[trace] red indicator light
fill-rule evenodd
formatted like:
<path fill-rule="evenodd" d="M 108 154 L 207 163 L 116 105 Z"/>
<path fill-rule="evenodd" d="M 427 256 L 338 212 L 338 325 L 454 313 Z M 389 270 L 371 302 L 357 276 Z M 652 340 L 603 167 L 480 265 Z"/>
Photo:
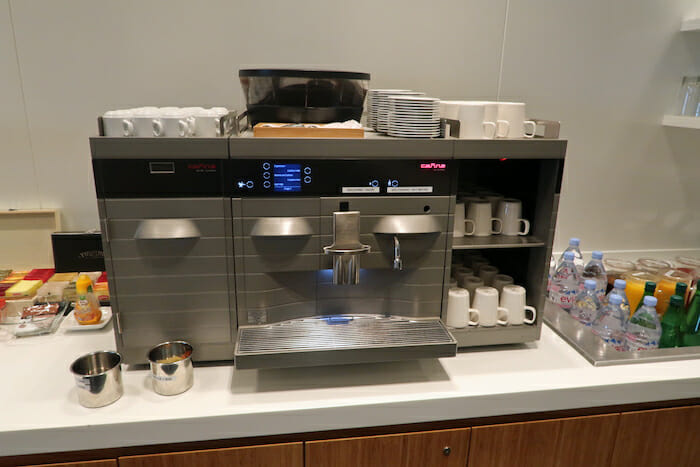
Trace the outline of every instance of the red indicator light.
<path fill-rule="evenodd" d="M 498 160 L 502 161 L 506 161 L 508 159 L 505 157 L 503 157 Z"/>

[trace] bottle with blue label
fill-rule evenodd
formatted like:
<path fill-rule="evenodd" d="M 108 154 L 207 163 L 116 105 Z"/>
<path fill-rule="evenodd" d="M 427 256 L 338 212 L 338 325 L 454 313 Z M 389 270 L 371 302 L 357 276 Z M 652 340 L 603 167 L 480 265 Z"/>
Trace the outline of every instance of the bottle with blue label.
<path fill-rule="evenodd" d="M 609 302 L 609 297 L 614 294 L 619 295 L 622 300 L 621 307 L 625 312 L 625 316 L 628 317 L 630 316 L 630 303 L 625 291 L 626 287 L 626 281 L 622 279 L 615 279 L 613 288 L 608 294 L 602 304 L 605 305 Z"/>
<path fill-rule="evenodd" d="M 563 256 L 563 260 L 556 270 L 552 279 L 550 294 L 550 300 L 568 312 L 573 304 L 578 289 L 579 277 L 574 261 L 574 253 L 570 251 L 566 251 Z"/>
<path fill-rule="evenodd" d="M 596 281 L 589 279 L 584 281 L 584 290 L 580 292 L 576 296 L 572 307 L 570 313 L 573 318 L 585 325 L 590 326 L 596 318 L 601 307 L 601 304 L 596 293 Z"/>
<path fill-rule="evenodd" d="M 596 293 L 600 301 L 604 300 L 608 283 L 605 268 L 602 262 L 603 254 L 601 251 L 592 251 L 592 259 L 585 265 L 582 275 L 582 280 L 590 279 L 596 281 Z"/>
<path fill-rule="evenodd" d="M 623 351 L 626 349 L 624 328 L 626 313 L 621 307 L 623 301 L 621 295 L 613 294 L 608 297 L 608 304 L 602 308 L 595 319 L 592 324 L 592 331 L 602 339 L 606 343 L 619 351 Z"/>
<path fill-rule="evenodd" d="M 657 299 L 652 296 L 644 296 L 642 307 L 637 310 L 627 322 L 625 326 L 625 337 L 627 350 L 632 351 L 637 351 L 655 349 L 659 347 L 659 342 L 662 332 L 660 320 L 656 311 Z"/>
<path fill-rule="evenodd" d="M 561 265 L 564 259 L 564 254 L 571 251 L 574 255 L 573 261 L 576 267 L 579 278 L 583 271 L 584 267 L 584 263 L 583 256 L 580 249 L 580 239 L 575 237 L 569 239 L 569 245 L 566 249 L 562 254 L 559 259 L 558 265 Z"/>

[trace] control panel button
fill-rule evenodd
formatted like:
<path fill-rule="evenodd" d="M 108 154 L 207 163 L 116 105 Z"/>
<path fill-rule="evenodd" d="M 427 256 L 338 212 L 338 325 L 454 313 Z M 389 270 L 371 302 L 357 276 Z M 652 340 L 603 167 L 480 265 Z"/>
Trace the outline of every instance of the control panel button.
<path fill-rule="evenodd" d="M 372 187 L 378 187 L 379 185 L 379 181 L 375 179 L 376 180 L 373 180 L 368 184 Z"/>
<path fill-rule="evenodd" d="M 263 172 L 263 178 L 267 180 L 270 179 L 271 175 L 270 172 Z"/>
<path fill-rule="evenodd" d="M 253 188 L 254 184 L 253 181 L 247 181 L 246 183 L 246 187 L 249 188 Z"/>
<path fill-rule="evenodd" d="M 269 162 L 264 162 L 262 166 L 264 170 L 269 170 L 271 166 Z"/>
<path fill-rule="evenodd" d="M 311 176 L 308 176 L 308 175 L 304 177 L 304 183 L 308 184 L 312 182 Z"/>
<path fill-rule="evenodd" d="M 266 180 L 266 181 L 263 182 L 264 189 L 265 188 L 270 188 L 271 186 L 271 182 Z"/>
<path fill-rule="evenodd" d="M 309 166 L 305 167 L 304 168 L 304 174 L 309 175 L 311 174 L 311 167 L 307 167 Z"/>

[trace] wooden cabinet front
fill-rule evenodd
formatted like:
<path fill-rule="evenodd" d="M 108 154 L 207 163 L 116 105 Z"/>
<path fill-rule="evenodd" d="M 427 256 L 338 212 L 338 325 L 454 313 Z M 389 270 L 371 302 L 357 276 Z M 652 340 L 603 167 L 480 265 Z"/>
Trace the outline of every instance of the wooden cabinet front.
<path fill-rule="evenodd" d="M 573 467 L 604 466 L 609 465 L 619 417 L 616 413 L 611 415 L 590 416 L 553 420 L 527 422 L 478 427 L 473 428 L 469 453 L 469 467 L 498 467 L 515 466 L 524 467 L 531 466 L 535 467 L 562 466 Z"/>
<path fill-rule="evenodd" d="M 306 442 L 306 458 L 306 467 L 465 467 L 467 458 L 470 428 L 400 434 Z"/>
<path fill-rule="evenodd" d="M 109 459 L 107 460 L 99 460 L 78 462 L 60 463 L 44 464 L 40 464 L 29 466 L 27 467 L 117 467 L 117 461 L 114 459 Z"/>
<path fill-rule="evenodd" d="M 232 448 L 173 453 L 119 457 L 119 467 L 303 467 L 303 442 L 293 443 Z"/>
<path fill-rule="evenodd" d="M 632 466 L 637 467 L 654 466 L 695 467 L 700 466 L 700 406 L 694 406 L 625 413 L 621 414 L 619 428 L 612 463 L 612 467 L 623 467 Z"/>

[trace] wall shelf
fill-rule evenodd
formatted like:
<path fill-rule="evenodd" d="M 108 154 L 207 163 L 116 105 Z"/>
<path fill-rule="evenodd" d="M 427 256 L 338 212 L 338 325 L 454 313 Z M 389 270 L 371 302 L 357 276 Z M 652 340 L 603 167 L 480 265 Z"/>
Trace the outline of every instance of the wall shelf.
<path fill-rule="evenodd" d="M 452 248 L 454 250 L 483 249 L 499 249 L 512 248 L 535 247 L 545 246 L 545 243 L 536 237 L 532 236 L 507 236 L 495 235 L 486 237 L 471 237 L 467 236 L 454 238 Z"/>
<path fill-rule="evenodd" d="M 700 117 L 685 116 L 671 115 L 666 115 L 663 117 L 662 124 L 663 126 L 696 129 L 700 129 Z"/>
<path fill-rule="evenodd" d="M 697 18 L 690 18 L 683 20 L 682 24 L 681 25 L 681 31 L 685 32 L 690 31 L 700 31 L 700 17 L 695 17 Z"/>

